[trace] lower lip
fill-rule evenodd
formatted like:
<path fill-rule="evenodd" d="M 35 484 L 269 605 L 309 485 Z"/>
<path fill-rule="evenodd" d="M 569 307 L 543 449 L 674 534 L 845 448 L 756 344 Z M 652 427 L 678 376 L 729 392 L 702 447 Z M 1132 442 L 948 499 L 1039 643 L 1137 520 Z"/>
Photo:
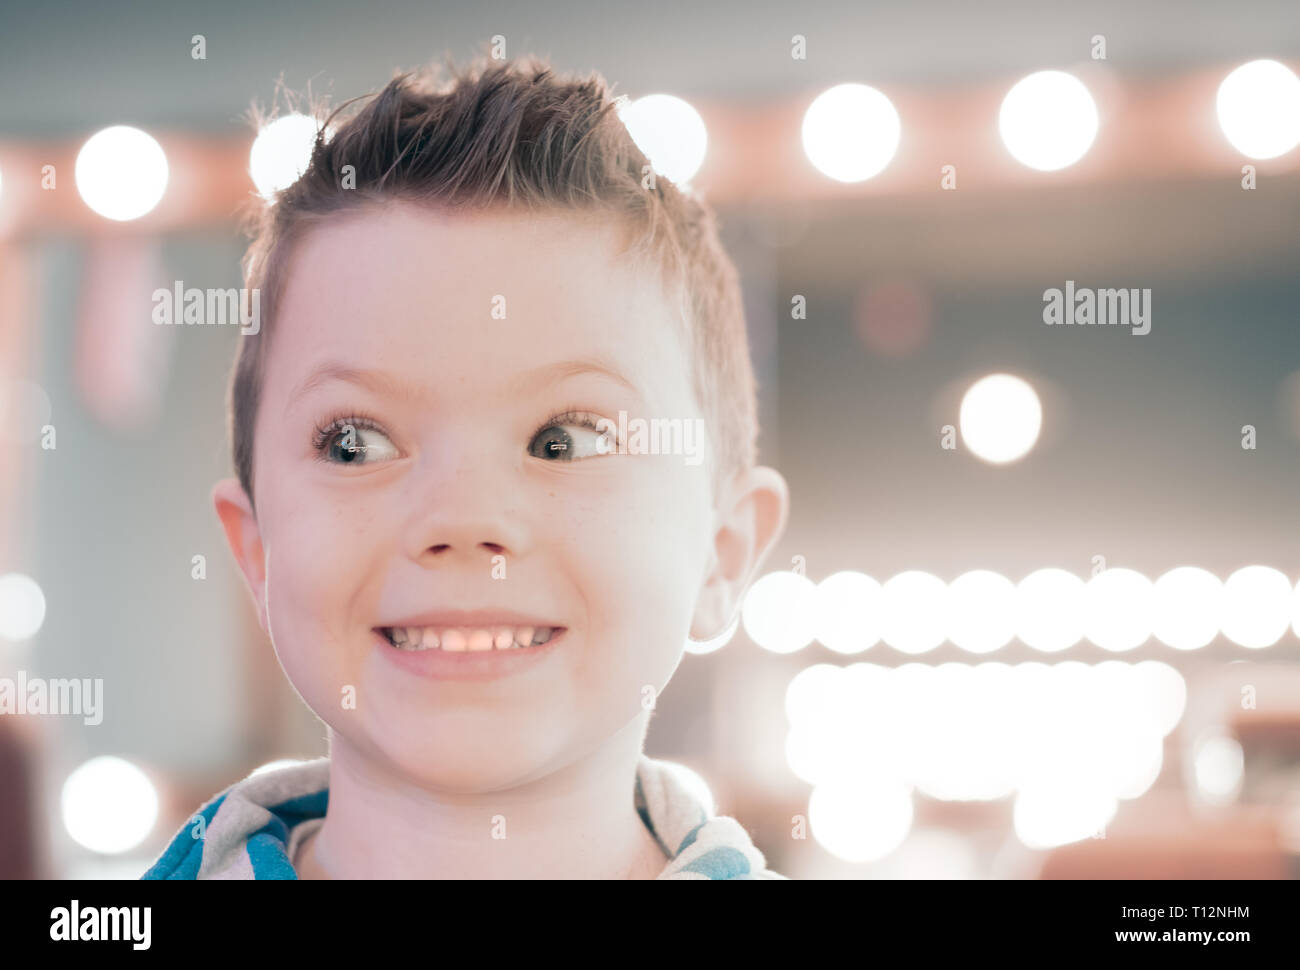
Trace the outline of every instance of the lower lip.
<path fill-rule="evenodd" d="M 567 628 L 552 636 L 545 644 L 526 647 L 472 651 L 446 651 L 434 648 L 417 651 L 401 650 L 394 646 L 379 631 L 372 631 L 379 650 L 396 666 L 408 672 L 431 679 L 450 680 L 489 681 L 515 674 L 544 661 L 568 632 Z"/>

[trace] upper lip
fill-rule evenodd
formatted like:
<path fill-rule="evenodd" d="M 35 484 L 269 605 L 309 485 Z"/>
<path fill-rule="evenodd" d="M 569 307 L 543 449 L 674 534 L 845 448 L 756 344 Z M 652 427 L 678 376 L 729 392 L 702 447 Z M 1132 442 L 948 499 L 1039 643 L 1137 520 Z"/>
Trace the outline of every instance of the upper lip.
<path fill-rule="evenodd" d="M 402 627 L 422 627 L 445 628 L 462 627 L 484 629 L 501 626 L 516 627 L 541 627 L 562 628 L 561 624 L 539 619 L 535 616 L 509 610 L 489 609 L 473 610 L 438 610 L 410 616 L 383 626 L 387 628 Z"/>

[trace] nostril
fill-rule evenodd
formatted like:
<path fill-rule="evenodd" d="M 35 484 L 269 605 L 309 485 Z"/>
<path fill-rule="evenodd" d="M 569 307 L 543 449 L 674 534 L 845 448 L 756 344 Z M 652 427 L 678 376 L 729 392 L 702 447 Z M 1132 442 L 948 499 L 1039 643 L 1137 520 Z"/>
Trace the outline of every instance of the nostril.
<path fill-rule="evenodd" d="M 505 547 L 497 543 L 489 542 L 483 542 L 478 545 L 488 550 L 495 555 L 500 555 L 505 553 Z M 444 543 L 430 546 L 427 551 L 436 555 L 443 553 L 453 548 L 451 544 Z"/>

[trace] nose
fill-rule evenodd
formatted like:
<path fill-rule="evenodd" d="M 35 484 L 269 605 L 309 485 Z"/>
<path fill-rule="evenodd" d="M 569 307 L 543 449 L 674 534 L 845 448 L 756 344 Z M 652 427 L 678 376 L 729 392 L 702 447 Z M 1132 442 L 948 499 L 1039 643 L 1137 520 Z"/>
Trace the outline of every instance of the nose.
<path fill-rule="evenodd" d="M 488 567 L 498 555 L 516 559 L 524 554 L 528 545 L 528 529 L 517 501 L 520 491 L 517 464 L 480 446 L 460 447 L 446 440 L 435 454 L 431 452 L 413 477 L 412 513 L 407 531 L 407 554 L 414 560 L 428 566 L 459 560 Z"/>

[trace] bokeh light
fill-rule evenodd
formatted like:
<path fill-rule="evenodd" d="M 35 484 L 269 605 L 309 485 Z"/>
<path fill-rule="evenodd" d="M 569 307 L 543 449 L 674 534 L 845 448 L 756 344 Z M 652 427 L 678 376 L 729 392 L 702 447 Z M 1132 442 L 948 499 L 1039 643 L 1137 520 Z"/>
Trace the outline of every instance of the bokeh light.
<path fill-rule="evenodd" d="M 320 124 L 316 119 L 302 114 L 288 114 L 275 119 L 261 128 L 251 148 L 249 158 L 249 172 L 260 194 L 268 199 L 294 183 L 306 170 L 309 165 Z"/>
<path fill-rule="evenodd" d="M 1222 581 L 1205 569 L 1187 566 L 1173 569 L 1162 575 L 1154 585 L 1154 610 L 1153 633 L 1160 641 L 1178 650 L 1191 650 L 1206 646 L 1218 635 L 1221 627 L 1224 596 Z"/>
<path fill-rule="evenodd" d="M 680 185 L 688 183 L 701 167 L 707 152 L 708 137 L 705 123 L 694 107 L 680 98 L 666 94 L 652 94 L 623 105 L 617 111 L 636 144 L 649 160 L 655 172 Z"/>
<path fill-rule="evenodd" d="M 1059 568 L 1046 568 L 1032 572 L 1018 583 L 1015 609 L 1018 638 L 1032 648 L 1047 653 L 1060 652 L 1078 643 L 1084 636 L 1084 582 L 1080 577 Z"/>
<path fill-rule="evenodd" d="M 36 581 L 24 574 L 10 573 L 0 577 L 0 639 L 16 642 L 27 640 L 34 636 L 42 626 L 46 611 L 46 602 L 42 589 Z"/>
<path fill-rule="evenodd" d="M 911 791 L 896 780 L 885 778 L 849 778 L 838 782 L 819 785 L 813 789 L 809 799 L 809 826 L 814 839 L 827 851 L 843 861 L 854 863 L 870 862 L 885 857 L 903 843 L 911 829 L 914 812 Z"/>
<path fill-rule="evenodd" d="M 966 392 L 960 406 L 960 428 L 963 441 L 973 454 L 985 461 L 996 464 L 1012 462 L 1026 455 L 1038 439 L 1042 421 L 1042 408 L 1037 394 L 1027 382 L 1016 376 L 1000 373 L 987 376 L 975 382 Z"/>
<path fill-rule="evenodd" d="M 778 571 L 763 576 L 751 586 L 745 597 L 742 612 L 742 621 L 747 634 L 757 645 L 775 653 L 792 653 L 810 644 L 816 633 L 817 611 L 817 593 L 815 584 L 804 575 L 788 571 Z"/>
<path fill-rule="evenodd" d="M 1224 733 L 1212 732 L 1197 739 L 1193 747 L 1192 758 L 1193 777 L 1199 800 L 1206 803 L 1219 805 L 1234 801 L 1241 789 L 1244 777 L 1244 752 L 1238 740 Z"/>
<path fill-rule="evenodd" d="M 63 821 L 68 834 L 80 845 L 95 852 L 110 854 L 126 852 L 138 846 L 151 833 L 158 815 L 159 799 L 155 787 L 143 771 L 131 762 L 112 756 L 99 756 L 91 759 L 72 771 L 62 786 L 61 803 Z"/>
<path fill-rule="evenodd" d="M 1133 681 L 1141 699 L 1139 709 L 1150 716 L 1150 725 L 1161 738 L 1169 735 L 1180 722 L 1186 709 L 1187 695 L 1187 685 L 1183 675 L 1175 668 L 1161 661 L 1145 660 L 1132 667 Z"/>
<path fill-rule="evenodd" d="M 880 640 L 881 585 L 875 579 L 855 571 L 841 571 L 824 579 L 817 585 L 817 602 L 815 607 L 817 618 L 817 638 L 821 643 L 837 653 L 852 654 L 868 649 Z"/>
<path fill-rule="evenodd" d="M 787 687 L 785 698 L 785 708 L 788 719 L 792 724 L 811 720 L 822 710 L 841 674 L 842 668 L 829 663 L 818 663 L 806 667 L 793 677 Z"/>
<path fill-rule="evenodd" d="M 940 579 L 926 572 L 913 570 L 900 573 L 887 581 L 881 589 L 880 629 L 881 639 L 899 651 L 910 654 L 922 653 L 937 647 L 947 637 L 946 604 L 946 586 Z"/>
<path fill-rule="evenodd" d="M 1015 800 L 1013 811 L 1013 822 L 1016 835 L 1023 844 L 1032 849 L 1048 849 L 1099 835 L 1114 816 L 1118 806 L 1116 797 L 1058 775 L 1030 783 L 1020 790 Z"/>
<path fill-rule="evenodd" d="M 87 140 L 77 156 L 74 175 L 78 190 L 88 207 L 103 217 L 117 221 L 135 220 L 153 210 L 165 193 L 169 176 L 168 162 L 161 145 L 145 131 L 129 126 L 113 126 L 100 131 Z"/>
<path fill-rule="evenodd" d="M 1093 576 L 1086 585 L 1084 592 L 1085 634 L 1090 641 L 1106 650 L 1118 652 L 1134 649 L 1150 639 L 1154 620 L 1154 586 L 1148 578 L 1133 570 L 1122 568 L 1108 568 Z"/>
<path fill-rule="evenodd" d="M 1039 171 L 1054 171 L 1074 164 L 1086 153 L 1096 137 L 1099 125 L 1097 106 L 1086 86 L 1073 75 L 1061 71 L 1049 70 L 1031 74 L 1015 84 L 1004 98 L 999 115 L 999 130 L 1006 148 L 1022 164 Z"/>
<path fill-rule="evenodd" d="M 959 647 L 973 653 L 980 654 L 991 652 L 1007 644 L 1016 633 L 1016 586 L 1004 576 L 988 570 L 975 570 L 959 576 L 948 588 L 949 619 L 948 638 Z"/>
<path fill-rule="evenodd" d="M 887 96 L 875 88 L 859 83 L 844 83 L 826 90 L 811 103 L 804 116 L 802 126 L 802 140 L 805 153 L 815 168 L 823 174 L 838 181 L 848 183 L 863 181 L 876 175 L 886 167 L 895 155 L 900 141 L 901 123 L 897 110 Z"/>
<path fill-rule="evenodd" d="M 1242 154 L 1254 159 L 1270 159 L 1289 152 L 1300 142 L 1300 79 L 1291 69 L 1275 60 L 1259 59 L 1237 67 L 1222 82 L 1216 95 L 1216 111 L 1219 124 L 1227 140 Z"/>
<path fill-rule="evenodd" d="M 1224 584 L 1222 633 L 1229 639 L 1240 646 L 1255 649 L 1271 646 L 1281 638 L 1291 624 L 1291 612 L 1293 588 L 1288 577 L 1276 569 L 1259 565 L 1251 565 L 1238 570 L 1228 577 Z"/>

